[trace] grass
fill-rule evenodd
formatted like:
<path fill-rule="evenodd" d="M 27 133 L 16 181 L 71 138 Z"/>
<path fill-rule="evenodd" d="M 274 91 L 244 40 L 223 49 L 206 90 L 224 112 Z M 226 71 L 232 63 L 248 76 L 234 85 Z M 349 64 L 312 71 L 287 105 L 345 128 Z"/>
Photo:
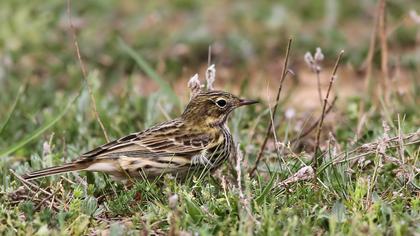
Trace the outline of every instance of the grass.
<path fill-rule="evenodd" d="M 158 182 L 137 181 L 130 189 L 100 173 L 68 174 L 41 179 L 28 187 L 14 175 L 72 160 L 80 154 L 105 142 L 102 131 L 92 112 L 89 92 L 82 77 L 67 24 L 66 4 L 61 1 L 35 1 L 24 4 L 12 1 L 1 1 L 0 6 L 0 22 L 0 145 L 0 235 L 78 235 L 108 233 L 113 235 L 198 233 L 204 235 L 224 234 L 297 235 L 417 235 L 420 231 L 420 183 L 419 179 L 420 133 L 420 91 L 418 57 L 413 53 L 419 28 L 404 18 L 404 12 L 418 8 L 418 3 L 403 4 L 390 0 L 389 27 L 398 27 L 389 35 L 390 61 L 396 70 L 388 101 L 380 96 L 373 99 L 360 92 L 345 96 L 345 89 L 360 84 L 356 69 L 361 68 L 366 55 L 371 28 L 365 25 L 375 4 L 338 3 L 336 21 L 324 24 L 324 1 L 271 3 L 228 3 L 220 0 L 210 4 L 198 1 L 175 1 L 170 4 L 160 2 L 138 5 L 137 1 L 93 1 L 89 4 L 73 1 L 73 20 L 98 111 L 111 140 L 177 116 L 188 101 L 187 79 L 207 66 L 207 47 L 211 42 L 217 71 L 216 88 L 232 91 L 244 97 L 259 98 L 264 101 L 262 105 L 237 110 L 230 119 L 229 125 L 243 155 L 243 160 L 240 164 L 241 180 L 237 179 L 238 170 L 226 164 L 214 175 L 195 176 L 182 183 L 167 176 Z M 296 142 L 290 142 L 315 121 L 321 112 L 315 75 L 307 73 L 302 59 L 305 52 L 314 50 L 316 46 L 321 46 L 326 56 L 323 66 L 329 72 L 339 49 L 346 49 L 333 91 L 338 98 L 336 107 L 324 118 L 316 180 L 299 181 L 287 185 L 283 182 L 312 161 L 316 130 Z M 295 35 L 289 65 L 296 75 L 286 79 L 274 124 L 278 143 L 270 138 L 254 176 L 247 175 L 255 162 L 269 124 L 270 114 L 266 92 L 272 97 L 277 89 L 282 55 L 287 41 L 286 35 Z M 307 108 L 304 100 L 298 100 L 301 88 L 311 84 L 305 77 L 315 80 L 309 92 L 305 90 L 305 100 L 315 100 L 315 106 Z M 373 82 L 381 79 L 380 52 L 375 52 L 373 63 Z M 283 113 L 289 108 L 295 109 L 295 114 L 289 119 Z M 329 75 L 320 74 L 326 89 Z M 353 38 L 348 37 L 348 31 L 359 34 Z M 284 23 L 284 16 L 294 22 Z M 204 24 L 209 18 L 213 24 Z"/>

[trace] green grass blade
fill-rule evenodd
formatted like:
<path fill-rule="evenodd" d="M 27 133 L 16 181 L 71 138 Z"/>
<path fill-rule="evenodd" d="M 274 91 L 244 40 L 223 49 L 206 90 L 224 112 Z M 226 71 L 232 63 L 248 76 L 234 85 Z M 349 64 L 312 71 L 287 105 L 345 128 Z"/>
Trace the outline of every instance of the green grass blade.
<path fill-rule="evenodd" d="M 25 89 L 25 84 L 21 85 L 18 91 L 18 93 L 7 115 L 5 120 L 0 127 L 0 134 L 2 133 L 4 129 L 7 125 L 11 117 L 14 112 L 22 94 Z"/>
<path fill-rule="evenodd" d="M 194 221 L 195 222 L 200 222 L 203 217 L 203 213 L 201 209 L 191 198 L 187 196 L 183 199 L 185 200 L 186 208 L 186 209 L 190 216 Z"/>
<path fill-rule="evenodd" d="M 29 134 L 19 142 L 13 145 L 9 148 L 0 151 L 0 157 L 2 157 L 10 154 L 14 152 L 28 143 L 43 133 L 50 128 L 62 118 L 67 112 L 71 106 L 78 97 L 80 95 L 78 95 L 71 99 L 71 100 L 64 109 L 53 118 L 42 126 L 35 130 Z"/>
<path fill-rule="evenodd" d="M 276 175 L 272 174 L 269 183 L 266 185 L 261 193 L 255 200 L 258 204 L 262 204 L 265 198 L 267 198 L 271 192 L 272 186 L 273 188 L 274 180 L 278 179 L 276 177 Z"/>
<path fill-rule="evenodd" d="M 180 102 L 176 94 L 168 82 L 161 78 L 149 64 L 144 58 L 128 45 L 121 39 L 119 39 L 119 43 L 123 51 L 126 53 L 135 60 L 137 64 L 146 74 L 148 76 L 156 82 L 164 92 L 168 95 L 171 100 L 176 102 L 177 105 L 180 105 Z"/>

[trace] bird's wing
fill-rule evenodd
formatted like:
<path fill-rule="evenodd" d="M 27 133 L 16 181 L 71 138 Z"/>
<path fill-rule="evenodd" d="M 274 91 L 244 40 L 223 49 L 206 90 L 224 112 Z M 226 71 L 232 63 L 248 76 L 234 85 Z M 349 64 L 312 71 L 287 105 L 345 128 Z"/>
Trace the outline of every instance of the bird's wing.
<path fill-rule="evenodd" d="M 131 134 L 103 145 L 88 152 L 83 154 L 78 161 L 83 162 L 91 160 L 104 159 L 113 159 L 121 157 L 136 158 L 146 158 L 163 160 L 164 159 L 177 157 L 184 158 L 190 157 L 197 154 L 211 146 L 215 137 L 208 133 L 198 132 L 182 132 L 183 128 L 183 124 L 178 121 L 172 121 L 172 123 L 168 122 L 162 124 L 141 132 Z"/>
<path fill-rule="evenodd" d="M 166 172 L 177 172 L 181 169 L 185 170 L 191 166 L 194 156 L 201 155 L 202 151 L 216 144 L 213 140 L 217 137 L 209 133 L 186 131 L 182 122 L 178 120 L 174 120 L 156 126 L 141 132 L 131 134 L 103 145 L 88 152 L 81 155 L 79 159 L 71 163 L 44 169 L 29 173 L 23 176 L 26 179 L 32 179 L 72 171 L 85 170 L 106 172 L 112 175 L 125 177 L 127 173 L 136 175 L 143 171 L 151 176 L 157 176 Z"/>

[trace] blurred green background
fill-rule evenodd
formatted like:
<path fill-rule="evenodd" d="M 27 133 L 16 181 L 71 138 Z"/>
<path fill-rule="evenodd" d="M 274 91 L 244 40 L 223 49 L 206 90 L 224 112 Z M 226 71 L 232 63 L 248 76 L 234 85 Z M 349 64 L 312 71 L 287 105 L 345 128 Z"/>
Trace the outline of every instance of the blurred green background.
<path fill-rule="evenodd" d="M 122 50 L 120 39 L 146 59 L 166 80 L 173 84 L 181 78 L 188 78 L 202 65 L 207 63 L 208 46 L 213 45 L 213 61 L 217 66 L 230 69 L 230 74 L 220 76 L 232 83 L 236 77 L 244 77 L 269 70 L 269 65 L 278 64 L 289 37 L 294 37 L 294 52 L 291 60 L 297 62 L 302 61 L 304 52 L 320 47 L 332 61 L 340 49 L 346 50 L 346 61 L 358 69 L 366 56 L 371 32 L 373 27 L 376 1 L 357 0 L 353 1 L 324 0 L 302 1 L 227 1 L 222 0 L 210 1 L 177 0 L 172 1 L 93 0 L 93 1 L 71 1 L 73 22 L 77 32 L 81 52 L 90 71 L 97 70 L 102 86 L 123 84 L 130 77 L 134 77 L 137 83 L 146 86 L 139 88 L 140 95 L 149 92 L 147 79 L 127 53 Z M 58 0 L 41 1 L 37 0 L 26 2 L 15 0 L 5 0 L 0 2 L 0 39 L 1 73 L 0 82 L 3 88 L 9 86 L 12 80 L 27 80 L 31 83 L 56 89 L 74 89 L 80 82 L 80 69 L 76 59 L 68 22 L 66 1 Z M 413 0 L 388 0 L 388 24 L 390 49 L 392 53 L 391 60 L 401 59 L 402 66 L 418 65 L 418 51 L 415 51 L 418 26 L 409 18 L 409 12 L 420 8 L 420 2 Z M 266 77 L 274 77 L 268 73 Z"/>

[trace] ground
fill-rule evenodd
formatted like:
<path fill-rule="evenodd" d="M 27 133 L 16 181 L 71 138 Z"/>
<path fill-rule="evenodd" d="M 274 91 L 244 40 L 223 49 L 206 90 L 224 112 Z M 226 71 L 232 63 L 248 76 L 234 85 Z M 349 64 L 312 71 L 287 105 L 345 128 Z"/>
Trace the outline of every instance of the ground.
<path fill-rule="evenodd" d="M 77 235 L 192 234 L 327 235 L 416 235 L 420 233 L 420 183 L 419 179 L 420 133 L 420 30 L 419 1 L 393 0 L 386 1 L 386 41 L 377 36 L 373 48 L 370 40 L 374 31 L 381 33 L 379 25 L 375 28 L 375 20 L 380 11 L 376 1 L 244 1 L 194 1 L 188 0 L 139 2 L 134 0 L 114 1 L 64 1 L 58 0 L 21 2 L 8 0 L 0 2 L 0 165 L 2 176 L 0 187 L 0 235 Z M 257 106 L 242 108 L 234 112 L 228 124 L 239 146 L 240 165 L 227 164 L 214 174 L 191 178 L 182 183 L 168 176 L 156 182 L 139 180 L 131 186 L 125 186 L 100 173 L 73 173 L 26 182 L 18 178 L 25 172 L 63 163 L 76 158 L 82 153 L 106 142 L 92 103 L 93 96 L 99 118 L 111 140 L 178 116 L 189 99 L 188 81 L 197 72 L 203 82 L 208 62 L 209 46 L 211 46 L 211 62 L 216 65 L 216 88 L 261 101 Z M 320 79 L 322 98 L 326 95 L 335 62 L 340 51 L 344 50 L 331 91 L 320 138 L 320 149 L 317 153 L 318 165 L 311 161 L 316 147 L 317 123 L 321 117 L 322 105 L 318 95 L 317 74 L 305 63 L 304 54 L 309 51 L 313 55 L 319 46 L 325 57 L 321 64 Z M 268 140 L 256 172 L 250 176 L 266 135 L 280 82 L 289 38 L 292 38 L 288 70 Z M 383 69 L 384 41 L 387 47 L 387 72 Z M 80 49 L 81 65 L 76 52 L 75 41 Z M 368 56 L 372 50 L 372 61 Z"/>

